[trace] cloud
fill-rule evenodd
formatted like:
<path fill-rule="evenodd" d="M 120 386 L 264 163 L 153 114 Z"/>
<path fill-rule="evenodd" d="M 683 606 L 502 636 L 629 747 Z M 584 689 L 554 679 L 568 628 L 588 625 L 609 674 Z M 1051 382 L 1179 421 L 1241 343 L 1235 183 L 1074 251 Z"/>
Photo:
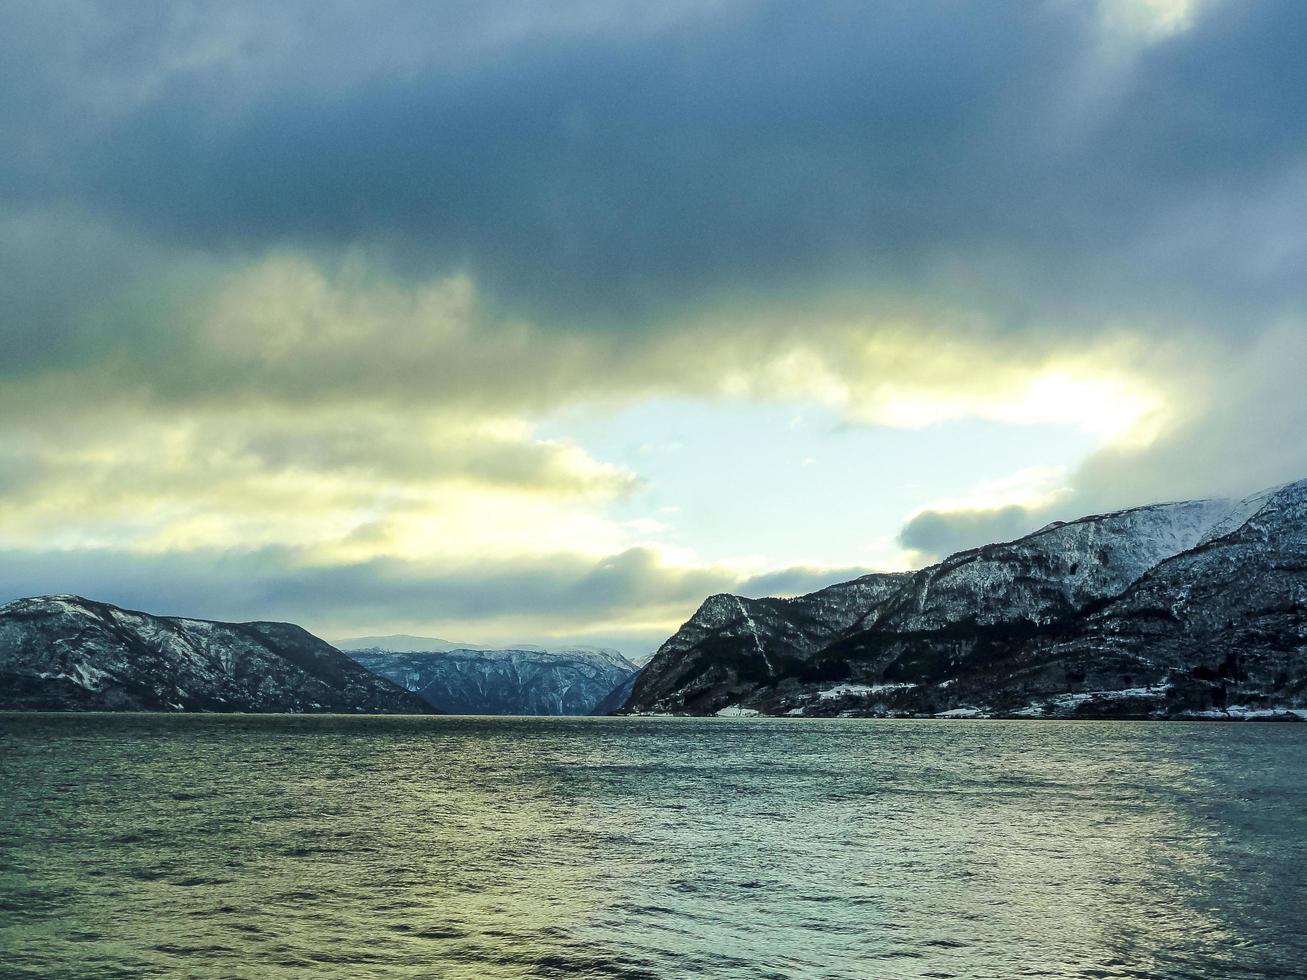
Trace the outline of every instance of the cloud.
<path fill-rule="evenodd" d="M 1120 6 L 894 4 L 855 12 L 834 4 L 795 10 L 768 2 L 670 6 L 660 15 L 590 3 L 562 4 L 545 17 L 525 5 L 298 5 L 231 4 L 218 8 L 67 2 L 1 13 L 9 89 L 0 125 L 12 138 L 0 190 L 12 217 L 0 227 L 0 262 L 10 404 L 147 397 L 167 402 L 387 400 L 397 408 L 481 404 L 479 411 L 540 413 L 577 400 L 675 395 L 804 398 L 844 407 L 855 421 L 916 427 L 974 415 L 1017 422 L 1063 416 L 1115 440 L 1181 399 L 1161 362 L 1177 346 L 1210 363 L 1224 344 L 1261 334 L 1304 299 L 1303 70 L 1290 44 L 1304 12 L 1295 4 L 1153 3 L 1132 13 L 1149 42 L 1116 51 Z"/>
<path fill-rule="evenodd" d="M 1039 519 L 1029 508 L 1019 505 L 1009 505 L 997 508 L 964 509 L 951 511 L 925 510 L 910 519 L 900 531 L 899 542 L 903 547 L 919 554 L 927 560 L 937 560 L 953 553 L 986 544 L 1014 539 L 1040 527 Z"/>
<path fill-rule="evenodd" d="M 749 597 L 792 596 L 805 594 L 867 574 L 874 569 L 863 567 L 828 568 L 808 566 L 796 566 L 754 575 L 739 584 L 734 591 Z"/>
<path fill-rule="evenodd" d="M 475 284 L 459 274 L 419 284 L 394 279 L 359 253 L 331 263 L 280 252 L 254 261 L 223 263 L 199 257 L 155 266 L 153 280 L 132 279 L 61 322 L 74 325 L 62 351 L 20 350 L 0 370 L 8 379 L 0 404 L 20 406 L 57 401 L 67 412 L 91 402 L 97 415 L 111 402 L 170 412 L 263 404 L 293 411 L 350 403 L 404 413 L 491 414 L 548 412 L 578 402 L 625 402 L 657 396 L 813 401 L 842 411 L 854 422 L 918 427 L 971 416 L 1014 422 L 1061 421 L 1107 436 L 1118 436 L 1155 414 L 1160 399 L 1155 380 L 1129 366 L 1146 350 L 1141 343 L 1114 335 L 1070 347 L 1054 338 L 1021 342 L 993 335 L 991 323 L 948 324 L 947 312 L 929 305 L 878 310 L 839 300 L 799 307 L 707 309 L 690 319 L 664 322 L 657 331 L 626 335 L 554 328 L 495 316 Z M 105 251 L 130 251 L 130 243 L 104 234 Z M 58 252 L 63 240 L 58 236 L 45 247 Z"/>
<path fill-rule="evenodd" d="M 372 632 L 397 619 L 501 622 L 501 596 L 517 596 L 538 626 L 632 629 L 681 617 L 695 590 L 801 591 L 839 573 L 816 567 L 748 575 L 648 544 L 662 530 L 619 508 L 648 478 L 540 432 L 542 420 L 655 398 L 781 402 L 837 412 L 849 426 L 924 428 L 964 419 L 1073 428 L 1092 435 L 1098 452 L 1051 483 L 924 494 L 899 541 L 922 556 L 1014 535 L 1052 519 L 1169 497 L 1240 491 L 1307 473 L 1300 369 L 1307 316 L 1307 65 L 1298 49 L 1307 7 L 1291 2 L 956 4 L 607 3 L 311 3 L 192 5 L 56 0 L 0 8 L 0 340 L 0 543 L 19 564 L 9 580 L 114 587 L 113 564 L 183 602 L 213 592 L 253 616 L 262 601 L 290 616 L 328 614 Z M 651 470 L 680 453 L 645 453 Z"/>
<path fill-rule="evenodd" d="M 239 620 L 287 618 L 331 637 L 363 632 L 373 623 L 388 623 L 411 631 L 470 630 L 474 639 L 498 642 L 553 636 L 639 636 L 634 651 L 656 644 L 692 613 L 705 596 L 722 591 L 755 591 L 760 583 L 724 566 L 694 567 L 669 564 L 648 548 L 633 548 L 598 560 L 567 551 L 521 558 L 455 563 L 378 558 L 361 562 L 320 563 L 310 553 L 284 548 L 174 551 L 143 555 L 107 548 L 70 551 L 0 550 L 0 599 L 65 590 L 157 613 Z M 798 582 L 814 570 L 779 573 L 775 581 Z"/>
<path fill-rule="evenodd" d="M 446 416 L 415 410 L 404 416 L 366 406 L 338 405 L 289 414 L 256 406 L 168 415 L 143 413 L 134 406 L 107 406 L 95 417 L 88 412 L 0 420 L 0 472 L 5 492 L 0 497 L 0 546 L 122 546 L 142 551 L 263 544 L 311 548 L 333 555 L 500 553 L 533 546 L 565 541 L 574 549 L 602 553 L 622 547 L 631 534 L 603 514 L 605 505 L 634 491 L 639 479 L 631 472 L 594 459 L 575 445 L 536 438 L 528 425 L 516 419 Z"/>
<path fill-rule="evenodd" d="M 1191 394 L 1195 406 L 1182 422 L 1146 446 L 1107 446 L 1089 458 L 1072 479 L 1079 506 L 1109 507 L 1152 500 L 1221 495 L 1237 495 L 1307 476 L 1307 407 L 1302 378 L 1302 365 L 1307 364 L 1307 314 L 1285 317 L 1276 327 L 1239 350 L 1228 351 L 1220 367 L 1194 384 Z"/>
<path fill-rule="evenodd" d="M 1106 317 L 1143 318 L 1161 302 L 1210 325 L 1234 309 L 1260 308 L 1268 296 L 1303 298 L 1301 222 L 1257 205 L 1285 192 L 1305 130 L 1298 108 L 1305 78 L 1292 44 L 1306 14 L 1294 3 L 1150 6 L 1166 36 L 1122 61 L 1104 39 L 1110 18 L 1085 5 L 895 4 L 853 12 L 841 4 L 791 6 L 764 2 L 678 8 L 657 20 L 604 15 L 591 4 L 562 5 L 548 20 L 517 4 L 443 10 L 406 2 L 374 8 L 231 5 L 181 16 L 96 3 L 8 14 L 10 44 L 35 46 L 12 71 L 56 110 L 38 114 L 14 98 L 7 127 L 22 137 L 9 182 L 27 202 L 77 202 L 147 235 L 203 249 L 343 249 L 367 242 L 422 279 L 464 270 L 510 310 L 543 322 L 629 328 L 684 313 L 715 297 L 868 286 L 899 296 L 932 290 L 1026 328 L 1057 315 L 1062 327 L 1095 327 Z M 1271 231 L 1281 248 L 1240 259 L 1231 241 L 1263 240 Z"/>
<path fill-rule="evenodd" d="M 57 222 L 17 222 L 59 274 L 77 278 L 53 259 L 59 255 L 121 271 L 82 295 L 74 288 L 58 312 L 28 316 L 17 306 L 14 355 L 0 363 L 0 412 L 20 431 L 62 429 L 55 443 L 80 440 L 112 418 L 121 433 L 152 426 L 154 417 L 210 419 L 226 412 L 234 429 L 248 429 L 256 415 L 267 431 L 249 438 L 249 451 L 347 461 L 363 451 L 395 468 L 432 465 L 440 455 L 427 419 L 439 418 L 456 445 L 471 431 L 515 424 L 578 405 L 624 404 L 655 397 L 813 402 L 842 412 L 852 423 L 918 427 L 971 416 L 1011 422 L 1066 422 L 1102 437 L 1121 437 L 1154 420 L 1167 392 L 1151 374 L 1135 368 L 1150 348 L 1115 335 L 1070 347 L 1053 337 L 1027 343 L 997 336 L 983 318 L 949 326 L 946 313 L 924 300 L 914 308 L 873 310 L 840 298 L 799 307 L 706 309 L 694 317 L 635 334 L 566 330 L 498 316 L 474 282 L 459 274 L 420 283 L 397 279 L 359 252 L 331 262 L 281 251 L 251 260 L 186 253 L 164 259 L 138 240 L 68 217 Z M 493 462 L 493 438 L 481 454 L 481 468 L 520 466 L 523 456 Z"/>
<path fill-rule="evenodd" d="M 601 390 L 628 398 L 674 390 L 747 397 L 769 390 L 849 404 L 858 419 L 918 426 L 975 414 L 1013 419 L 1111 397 L 1114 409 L 1097 420 L 1112 438 L 1158 407 L 1157 381 L 1100 370 L 1177 342 L 1264 332 L 1286 305 L 1304 304 L 1303 71 L 1290 45 L 1303 13 L 1297 4 L 1155 3 L 1130 9 L 1147 41 L 1125 60 L 1113 46 L 1122 5 L 893 5 L 853 12 L 837 4 L 794 9 L 768 2 L 670 6 L 660 15 L 590 3 L 561 4 L 547 18 L 525 5 L 262 5 L 196 8 L 87 2 L 4 12 L 10 92 L 0 123 L 14 147 L 0 190 L 16 217 L 0 230 L 0 258 L 16 352 L 0 369 L 12 378 L 95 366 L 97 379 L 168 397 L 326 398 L 366 388 L 368 397 L 507 398 L 536 411 Z M 485 395 L 496 370 L 511 384 Z"/>
<path fill-rule="evenodd" d="M 917 510 L 900 529 L 897 543 L 921 565 L 957 552 L 986 544 L 1015 539 L 1048 522 L 1039 518 L 1063 507 L 1074 491 L 1067 483 L 1068 474 L 1065 466 L 1032 466 L 1001 478 L 982 481 L 963 494 L 952 498 L 934 500 Z"/>
<path fill-rule="evenodd" d="M 1179 422 L 1140 444 L 1115 444 L 1102 447 L 1073 472 L 1057 475 L 1055 490 L 1041 494 L 1038 482 L 1021 492 L 1019 479 L 1005 487 L 982 487 L 969 498 L 929 506 L 911 518 L 900 531 L 900 544 L 934 560 L 957 550 L 1020 536 L 1054 520 L 1065 520 L 1153 502 L 1219 496 L 1236 498 L 1307 475 L 1307 443 L 1300 436 L 1307 428 L 1307 403 L 1304 399 L 1300 365 L 1307 363 L 1307 320 L 1291 317 L 1245 348 L 1226 350 L 1219 369 L 1188 378 L 1186 410 Z M 1015 502 L 1002 503 L 1004 495 Z"/>

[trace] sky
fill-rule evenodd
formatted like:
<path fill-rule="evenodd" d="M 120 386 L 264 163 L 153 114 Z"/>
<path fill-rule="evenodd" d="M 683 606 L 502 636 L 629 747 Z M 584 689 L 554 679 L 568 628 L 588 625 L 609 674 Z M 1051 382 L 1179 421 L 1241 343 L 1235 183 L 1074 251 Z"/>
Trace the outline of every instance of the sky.
<path fill-rule="evenodd" d="M 66 591 L 163 614 L 295 621 L 330 639 L 401 631 L 485 643 L 598 643 L 646 654 L 713 593 L 798 594 L 872 570 L 918 568 L 958 549 L 1023 535 L 1049 521 L 1162 500 L 1245 493 L 1307 474 L 1307 9 L 1298 0 L 896 0 L 841 2 L 559 0 L 555 3 L 300 0 L 199 2 L 50 0 L 0 5 L 0 600 Z"/>

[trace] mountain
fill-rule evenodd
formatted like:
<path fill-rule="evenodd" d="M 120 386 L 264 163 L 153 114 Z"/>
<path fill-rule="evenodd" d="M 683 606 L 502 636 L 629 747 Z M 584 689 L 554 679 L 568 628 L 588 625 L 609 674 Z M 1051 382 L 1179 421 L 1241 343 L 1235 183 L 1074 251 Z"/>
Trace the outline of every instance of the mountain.
<path fill-rule="evenodd" d="M 398 651 L 379 649 L 350 651 L 349 655 L 369 670 L 394 681 L 443 712 L 462 714 L 568 715 L 595 714 L 597 705 L 638 671 L 637 667 L 614 650 L 580 647 L 571 647 L 552 651 L 538 649 Z"/>
<path fill-rule="evenodd" d="M 1147 506 L 1050 525 L 1018 540 L 964 551 L 916 573 L 870 576 L 794 599 L 749 599 L 722 595 L 710 597 L 639 675 L 623 710 L 699 714 L 872 715 L 901 714 L 1152 717 L 1248 715 L 1307 705 L 1307 480 L 1238 501 L 1203 500 Z"/>
<path fill-rule="evenodd" d="M 779 676 L 806 664 L 817 652 L 899 590 L 908 579 L 908 573 L 872 574 L 796 598 L 751 599 L 725 594 L 710 596 L 682 628 L 662 645 L 635 682 L 630 704 L 635 707 L 693 711 L 718 700 L 718 694 L 739 685 Z"/>
<path fill-rule="evenodd" d="M 595 704 L 589 713 L 595 715 L 611 715 L 619 712 L 630 698 L 636 682 L 639 676 L 640 668 L 637 669 L 620 682 Z"/>
<path fill-rule="evenodd" d="M 366 636 L 342 640 L 334 644 L 336 648 L 343 651 L 372 650 L 384 650 L 392 652 L 416 652 L 445 651 L 461 649 L 473 650 L 486 648 L 479 644 L 455 642 L 433 637 L 425 637 L 402 634 L 392 634 L 383 636 Z"/>
<path fill-rule="evenodd" d="M 70 595 L 19 599 L 0 607 L 0 710 L 104 710 L 387 713 L 434 713 L 425 702 L 386 680 L 371 674 L 342 653 L 296 625 L 262 622 L 235 624 L 149 615 Z"/>

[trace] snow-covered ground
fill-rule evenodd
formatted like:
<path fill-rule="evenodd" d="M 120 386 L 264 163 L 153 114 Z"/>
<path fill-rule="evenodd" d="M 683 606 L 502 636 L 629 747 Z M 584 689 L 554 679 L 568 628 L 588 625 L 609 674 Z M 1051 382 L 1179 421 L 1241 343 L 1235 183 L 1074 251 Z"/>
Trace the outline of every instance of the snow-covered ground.
<path fill-rule="evenodd" d="M 1023 717 L 1039 717 L 1049 713 L 1046 709 L 1051 707 L 1054 713 L 1061 713 L 1073 711 L 1082 704 L 1095 701 L 1108 701 L 1126 699 L 1155 699 L 1164 697 L 1170 686 L 1165 685 L 1157 687 L 1140 687 L 1116 690 L 1104 690 L 1088 692 L 1077 692 L 1058 695 L 1039 702 L 1034 702 L 1024 708 L 1012 712 L 1013 715 Z"/>
<path fill-rule="evenodd" d="M 750 717 L 758 717 L 761 713 L 755 709 L 745 708 L 738 705 L 729 705 L 718 710 L 715 714 L 719 717 L 729 717 L 733 718 Z"/>
<path fill-rule="evenodd" d="M 1307 721 L 1307 708 L 1257 709 L 1245 706 L 1231 706 L 1225 710 L 1213 709 L 1205 711 L 1188 713 L 1186 717 L 1197 719 L 1208 719 L 1221 720 L 1225 719 L 1240 720 L 1251 720 L 1273 718 L 1281 718 L 1287 715 Z"/>
<path fill-rule="evenodd" d="M 820 691 L 816 695 L 824 701 L 847 696 L 864 696 L 894 691 L 914 688 L 919 685 L 911 683 L 882 683 L 873 685 L 855 684 L 847 684 Z"/>

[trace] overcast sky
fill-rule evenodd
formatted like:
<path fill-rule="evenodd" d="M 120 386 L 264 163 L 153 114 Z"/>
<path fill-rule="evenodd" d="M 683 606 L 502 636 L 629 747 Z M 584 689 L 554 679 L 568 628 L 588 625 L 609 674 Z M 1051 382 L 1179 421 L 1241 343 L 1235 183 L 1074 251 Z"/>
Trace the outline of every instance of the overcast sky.
<path fill-rule="evenodd" d="M 917 0 L 833 3 L 709 2 L 106 2 L 48 0 L 0 5 L 0 599 L 69 591 L 152 611 L 231 619 L 291 619 L 329 638 L 403 631 L 481 642 L 597 642 L 650 650 L 714 591 L 794 594 L 873 569 L 917 567 L 959 548 L 1022 534 L 1050 520 L 1163 499 L 1245 493 L 1307 473 L 1307 4 L 1294 0 Z"/>

